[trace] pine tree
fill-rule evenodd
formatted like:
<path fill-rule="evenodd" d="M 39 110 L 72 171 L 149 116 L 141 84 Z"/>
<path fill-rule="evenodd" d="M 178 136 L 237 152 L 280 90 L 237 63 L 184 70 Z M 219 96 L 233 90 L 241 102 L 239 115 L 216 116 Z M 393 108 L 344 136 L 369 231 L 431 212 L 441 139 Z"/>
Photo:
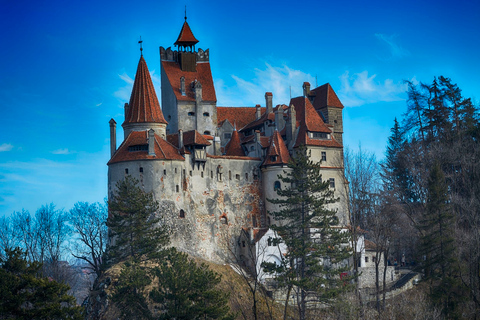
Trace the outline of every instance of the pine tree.
<path fill-rule="evenodd" d="M 162 218 L 156 214 L 159 208 L 158 202 L 153 198 L 153 194 L 143 191 L 138 185 L 138 181 L 128 175 L 125 179 L 118 182 L 116 192 L 109 201 L 109 216 L 107 220 L 112 245 L 108 249 L 108 258 L 116 260 L 132 257 L 136 262 L 153 257 L 159 253 L 163 247 L 167 245 L 169 241 L 169 237 L 167 227 L 162 222 Z"/>
<path fill-rule="evenodd" d="M 228 295 L 216 288 L 221 279 L 220 275 L 209 269 L 207 265 L 203 263 L 199 265 L 186 254 L 178 251 L 174 248 L 170 248 L 160 266 L 154 268 L 153 272 L 158 286 L 150 292 L 150 296 L 154 302 L 160 304 L 161 313 L 158 319 L 232 319 L 236 318 L 230 312 L 228 305 Z"/>
<path fill-rule="evenodd" d="M 280 237 L 273 239 L 274 243 L 283 242 L 287 247 L 283 266 L 278 267 L 268 263 L 264 264 L 266 270 L 275 271 L 278 282 L 297 292 L 297 306 L 300 319 L 306 319 L 306 308 L 309 301 L 328 303 L 345 288 L 344 282 L 339 275 L 348 269 L 341 266 L 344 261 L 351 256 L 351 250 L 347 245 L 350 241 L 348 232 L 343 232 L 337 227 L 338 219 L 334 210 L 329 210 L 327 206 L 337 201 L 333 196 L 333 192 L 330 188 L 328 181 L 324 182 L 320 173 L 320 163 L 316 163 L 310 160 L 305 147 L 296 152 L 294 159 L 288 163 L 288 170 L 284 171 L 285 175 L 278 175 L 284 187 L 277 190 L 278 199 L 269 199 L 270 202 L 278 205 L 280 210 L 270 213 L 276 222 L 270 226 Z"/>
<path fill-rule="evenodd" d="M 428 184 L 428 197 L 426 211 L 423 216 L 420 227 L 423 232 L 422 237 L 422 252 L 425 258 L 424 265 L 426 277 L 431 280 L 431 295 L 433 302 L 440 305 L 447 316 L 451 315 L 455 310 L 457 301 L 454 297 L 458 294 L 455 291 L 459 288 L 457 269 L 457 263 L 455 255 L 455 247 L 453 235 L 453 231 L 454 219 L 449 202 L 445 177 L 438 163 L 436 163 L 431 170 L 430 177 Z"/>
<path fill-rule="evenodd" d="M 0 259 L 0 290 L 2 297 L 0 300 L 0 319 L 83 319 L 80 307 L 76 306 L 76 302 L 74 297 L 67 294 L 69 288 L 66 284 L 59 283 L 51 279 L 41 277 L 40 272 L 42 265 L 38 262 L 31 262 L 27 261 L 24 253 L 18 248 L 14 249 L 6 249 L 6 256 Z"/>

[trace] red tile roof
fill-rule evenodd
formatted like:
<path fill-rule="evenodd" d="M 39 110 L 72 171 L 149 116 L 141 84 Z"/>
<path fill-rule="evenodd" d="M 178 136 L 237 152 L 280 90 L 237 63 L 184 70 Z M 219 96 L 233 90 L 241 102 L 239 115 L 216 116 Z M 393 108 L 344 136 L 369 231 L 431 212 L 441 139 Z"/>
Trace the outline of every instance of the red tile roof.
<path fill-rule="evenodd" d="M 179 35 L 174 45 L 187 46 L 195 45 L 195 44 L 199 42 L 194 36 L 188 24 L 185 19 L 185 21 Z"/>
<path fill-rule="evenodd" d="M 327 83 L 310 91 L 314 93 L 315 97 L 313 101 L 313 105 L 316 110 L 329 106 L 330 107 L 345 108 L 337 96 L 335 92 L 328 82 Z"/>
<path fill-rule="evenodd" d="M 300 96 L 302 97 L 291 98 L 290 105 L 294 105 L 296 113 L 296 119 L 300 122 L 300 126 L 306 126 L 306 129 L 311 132 L 316 132 L 331 133 L 331 131 L 324 122 L 322 118 L 314 108 L 310 101 L 306 97 Z"/>
<path fill-rule="evenodd" d="M 276 129 L 270 140 L 270 144 L 267 150 L 266 156 L 262 166 L 279 165 L 284 165 L 288 163 L 290 156 L 287 148 L 279 132 Z"/>
<path fill-rule="evenodd" d="M 148 131 L 132 131 L 120 146 L 107 164 L 107 165 L 124 161 L 145 160 L 184 160 L 177 148 L 166 141 L 159 136 L 155 134 L 154 151 L 156 156 L 149 155 L 147 151 L 129 151 L 127 147 L 141 145 L 148 145 Z"/>
<path fill-rule="evenodd" d="M 265 121 L 270 120 L 274 122 L 275 120 L 275 112 L 272 112 L 267 115 L 265 111 L 260 118 L 249 123 L 240 130 L 243 131 L 257 127 L 258 127 L 264 123 Z"/>
<path fill-rule="evenodd" d="M 124 124 L 135 123 L 143 123 L 148 122 L 163 123 L 167 124 L 160 107 L 150 75 L 147 65 L 142 55 L 138 64 L 137 70 L 129 104 L 129 109 L 125 119 Z"/>
<path fill-rule="evenodd" d="M 237 130 L 234 130 L 231 137 L 230 141 L 226 144 L 225 149 L 225 155 L 230 156 L 245 156 L 245 153 L 241 145 L 240 136 Z"/>
<path fill-rule="evenodd" d="M 294 147 L 298 147 L 302 145 L 313 146 L 334 147 L 338 148 L 342 148 L 342 145 L 338 142 L 337 142 L 332 136 L 330 140 L 326 139 L 319 139 L 309 138 L 306 130 L 305 126 L 301 125 L 299 128 L 299 130 L 296 141 Z"/>
<path fill-rule="evenodd" d="M 199 81 L 202 87 L 202 97 L 203 101 L 211 101 L 216 102 L 216 95 L 211 71 L 209 62 L 201 62 L 196 64 L 196 72 L 188 71 L 182 71 L 179 64 L 173 61 L 162 61 L 161 65 L 166 74 L 178 101 L 195 101 L 195 96 L 194 91 L 192 88 L 192 84 L 195 80 Z M 180 88 L 180 78 L 185 77 L 186 96 L 182 95 Z"/>
<path fill-rule="evenodd" d="M 217 122 L 220 127 L 226 119 L 233 125 L 236 124 L 237 129 L 241 129 L 250 123 L 256 120 L 256 107 L 217 107 Z M 261 108 L 261 113 L 265 113 L 266 108 Z"/>
<path fill-rule="evenodd" d="M 206 138 L 197 131 L 195 130 L 191 130 L 189 131 L 183 132 L 183 142 L 184 146 L 199 145 L 207 146 L 212 144 L 206 139 Z M 171 134 L 167 135 L 167 141 L 171 144 L 178 148 L 179 147 L 178 140 L 178 133 L 174 133 L 176 134 Z"/>

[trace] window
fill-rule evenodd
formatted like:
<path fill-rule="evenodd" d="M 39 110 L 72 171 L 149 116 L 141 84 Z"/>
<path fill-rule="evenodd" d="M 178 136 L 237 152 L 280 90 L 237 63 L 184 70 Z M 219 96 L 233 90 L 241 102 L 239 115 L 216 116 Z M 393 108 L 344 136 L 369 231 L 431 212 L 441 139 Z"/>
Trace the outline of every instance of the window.
<path fill-rule="evenodd" d="M 245 173 L 245 178 L 248 182 L 248 173 Z"/>
<path fill-rule="evenodd" d="M 272 246 L 273 244 L 272 243 L 272 239 L 270 236 L 267 240 L 268 246 Z"/>
<path fill-rule="evenodd" d="M 201 175 L 202 179 L 204 176 L 204 172 L 202 170 Z"/>
<path fill-rule="evenodd" d="M 245 247 L 246 245 L 245 241 L 242 241 L 242 247 Z"/>
<path fill-rule="evenodd" d="M 188 116 L 195 116 L 195 112 L 188 112 Z"/>
<path fill-rule="evenodd" d="M 129 146 L 128 149 L 129 152 L 142 151 L 148 151 L 148 144 L 144 144 L 146 145 L 137 145 Z"/>
<path fill-rule="evenodd" d="M 365 262 L 368 263 L 369 261 L 369 259 L 366 255 L 365 260 Z"/>
<path fill-rule="evenodd" d="M 193 174 L 193 173 L 190 169 L 189 174 L 191 177 Z"/>
<path fill-rule="evenodd" d="M 185 218 L 185 213 L 183 209 L 181 209 L 179 213 L 179 217 L 181 218 Z"/>
<path fill-rule="evenodd" d="M 277 156 L 270 156 L 270 160 L 273 162 L 275 162 L 277 160 Z"/>
<path fill-rule="evenodd" d="M 372 262 L 376 262 L 376 257 L 374 256 L 372 256 Z"/>
<path fill-rule="evenodd" d="M 323 151 L 321 153 L 321 159 L 322 161 L 326 161 L 326 153 L 327 152 Z"/>
<path fill-rule="evenodd" d="M 313 138 L 318 139 L 328 139 L 328 134 L 326 133 L 313 132 Z"/>
<path fill-rule="evenodd" d="M 222 224 L 228 224 L 228 221 L 226 216 L 222 215 L 220 218 L 221 225 Z"/>
<path fill-rule="evenodd" d="M 163 171 L 163 175 L 167 175 L 165 174 L 167 173 L 165 169 Z"/>
<path fill-rule="evenodd" d="M 229 173 L 229 180 L 232 180 L 232 175 L 230 170 Z"/>
<path fill-rule="evenodd" d="M 176 185 L 176 191 L 178 194 L 179 190 L 179 185 Z"/>
<path fill-rule="evenodd" d="M 230 139 L 231 137 L 231 133 L 224 133 L 224 139 Z"/>
<path fill-rule="evenodd" d="M 274 191 L 276 191 L 282 188 L 281 187 L 280 181 L 275 181 L 274 184 Z"/>
<path fill-rule="evenodd" d="M 177 171 L 177 168 L 174 168 L 174 172 L 176 175 Z"/>
<path fill-rule="evenodd" d="M 213 177 L 213 171 L 211 171 L 210 176 L 212 179 Z"/>
<path fill-rule="evenodd" d="M 240 175 L 238 174 L 235 175 L 236 180 L 240 180 Z"/>
<path fill-rule="evenodd" d="M 125 170 L 125 174 L 128 174 L 129 172 L 127 167 Z"/>
<path fill-rule="evenodd" d="M 168 120 L 171 120 L 171 115 L 168 115 Z"/>
<path fill-rule="evenodd" d="M 330 178 L 329 180 L 330 188 L 335 188 L 335 179 L 334 178 Z"/>
<path fill-rule="evenodd" d="M 254 151 L 255 149 L 256 148 L 252 145 L 250 148 L 251 151 Z"/>
<path fill-rule="evenodd" d="M 212 133 L 209 131 L 204 131 L 204 135 L 209 135 Z"/>
<path fill-rule="evenodd" d="M 205 112 L 204 111 L 203 116 L 208 117 L 209 117 L 209 113 L 207 112 Z"/>
<path fill-rule="evenodd" d="M 140 167 L 139 170 L 140 173 L 143 173 L 143 167 Z"/>

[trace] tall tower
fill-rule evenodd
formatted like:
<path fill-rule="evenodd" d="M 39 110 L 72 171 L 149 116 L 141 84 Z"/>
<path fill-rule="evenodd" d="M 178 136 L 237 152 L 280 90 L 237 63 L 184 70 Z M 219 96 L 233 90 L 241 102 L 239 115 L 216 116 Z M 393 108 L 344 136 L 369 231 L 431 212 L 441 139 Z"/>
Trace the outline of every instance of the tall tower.
<path fill-rule="evenodd" d="M 196 50 L 195 45 L 199 42 L 195 37 L 188 24 L 186 17 L 178 37 L 174 45 L 178 47 L 178 51 L 167 48 L 160 47 L 162 92 L 162 107 L 168 121 L 167 133 L 176 133 L 180 129 L 184 131 L 195 130 L 202 134 L 215 135 L 217 124 L 216 96 L 209 61 L 209 50 L 204 51 L 200 49 Z"/>

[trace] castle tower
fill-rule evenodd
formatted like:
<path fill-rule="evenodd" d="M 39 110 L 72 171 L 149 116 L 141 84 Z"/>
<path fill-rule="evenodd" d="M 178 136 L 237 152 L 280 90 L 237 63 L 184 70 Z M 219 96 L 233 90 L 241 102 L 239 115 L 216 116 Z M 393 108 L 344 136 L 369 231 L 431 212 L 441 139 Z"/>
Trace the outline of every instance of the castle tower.
<path fill-rule="evenodd" d="M 125 139 L 133 131 L 143 131 L 153 129 L 155 133 L 164 138 L 166 137 L 166 129 L 167 123 L 160 108 L 158 100 L 145 59 L 144 59 L 142 54 L 138 65 L 134 83 L 130 99 L 130 102 L 125 104 L 125 120 L 122 125 L 123 126 Z"/>
<path fill-rule="evenodd" d="M 168 121 L 167 133 L 176 133 L 180 129 L 186 131 L 195 130 L 202 134 L 214 136 L 216 132 L 217 122 L 216 96 L 209 61 L 209 50 L 204 51 L 200 49 L 196 50 L 195 46 L 199 41 L 195 38 L 185 16 L 185 21 L 174 45 L 178 47 L 178 51 L 167 48 L 160 47 L 162 92 L 162 106 Z"/>

